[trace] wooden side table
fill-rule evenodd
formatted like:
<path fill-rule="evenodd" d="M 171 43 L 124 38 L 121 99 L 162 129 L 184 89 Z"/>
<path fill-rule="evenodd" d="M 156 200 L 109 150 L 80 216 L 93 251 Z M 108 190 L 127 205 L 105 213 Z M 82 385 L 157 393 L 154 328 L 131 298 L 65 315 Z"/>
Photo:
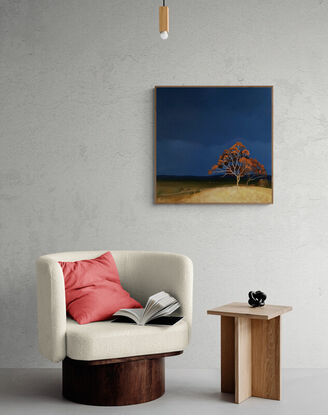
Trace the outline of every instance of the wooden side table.
<path fill-rule="evenodd" d="M 221 315 L 221 392 L 235 393 L 235 402 L 240 403 L 252 396 L 270 399 L 280 400 L 280 380 L 281 376 L 280 361 L 280 316 L 292 310 L 291 306 L 267 305 L 253 309 L 246 303 L 238 303 L 234 302 L 223 306 L 208 310 L 206 314 Z"/>

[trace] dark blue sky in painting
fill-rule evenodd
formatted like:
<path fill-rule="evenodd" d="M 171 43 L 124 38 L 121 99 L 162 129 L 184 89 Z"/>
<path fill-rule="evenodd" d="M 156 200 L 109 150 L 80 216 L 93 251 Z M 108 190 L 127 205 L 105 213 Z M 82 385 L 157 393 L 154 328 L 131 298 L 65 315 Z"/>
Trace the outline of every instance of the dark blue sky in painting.
<path fill-rule="evenodd" d="M 272 132 L 272 91 L 270 87 L 201 87 L 197 88 L 159 87 L 156 93 L 157 117 L 156 121 L 157 135 L 157 175 L 183 175 L 206 176 L 208 170 L 217 161 L 223 150 L 230 147 L 237 141 L 241 141 L 250 152 L 250 156 L 263 163 L 269 175 L 272 174 L 271 168 L 272 152 L 271 138 Z"/>

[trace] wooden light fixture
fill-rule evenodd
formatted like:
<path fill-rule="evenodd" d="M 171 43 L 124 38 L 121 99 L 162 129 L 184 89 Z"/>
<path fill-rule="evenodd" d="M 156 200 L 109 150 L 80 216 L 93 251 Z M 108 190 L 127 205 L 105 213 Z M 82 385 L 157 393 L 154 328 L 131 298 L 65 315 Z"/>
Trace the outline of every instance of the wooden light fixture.
<path fill-rule="evenodd" d="M 165 7 L 165 0 L 163 0 L 163 6 L 160 6 L 159 9 L 159 27 L 160 35 L 163 40 L 165 40 L 168 38 L 169 28 L 169 9 L 166 5 Z"/>

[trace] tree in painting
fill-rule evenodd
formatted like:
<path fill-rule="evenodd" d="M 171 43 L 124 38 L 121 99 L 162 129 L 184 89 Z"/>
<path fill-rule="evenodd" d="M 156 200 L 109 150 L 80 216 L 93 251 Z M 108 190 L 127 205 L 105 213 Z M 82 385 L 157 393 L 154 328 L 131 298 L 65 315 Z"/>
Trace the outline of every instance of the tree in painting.
<path fill-rule="evenodd" d="M 247 185 L 251 181 L 266 177 L 267 175 L 265 168 L 258 160 L 250 157 L 250 151 L 239 141 L 228 149 L 223 151 L 217 162 L 208 172 L 209 176 L 214 173 L 224 176 L 232 176 L 236 178 L 236 183 L 238 188 L 241 178 L 246 177 L 247 179 Z"/>
<path fill-rule="evenodd" d="M 257 160 L 251 157 L 250 162 L 250 170 L 247 175 L 247 186 L 251 181 L 255 181 L 267 177 L 267 173 L 265 168 L 263 164 L 262 164 Z"/>

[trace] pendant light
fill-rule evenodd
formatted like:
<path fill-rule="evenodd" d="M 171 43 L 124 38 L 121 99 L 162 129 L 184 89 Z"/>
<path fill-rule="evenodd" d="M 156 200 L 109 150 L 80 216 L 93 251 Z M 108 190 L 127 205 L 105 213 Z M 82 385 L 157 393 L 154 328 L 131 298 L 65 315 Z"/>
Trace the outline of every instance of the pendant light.
<path fill-rule="evenodd" d="M 160 6 L 159 9 L 159 27 L 160 35 L 161 39 L 165 40 L 168 38 L 169 28 L 169 9 L 166 5 L 165 7 L 165 0 L 163 0 L 163 6 Z"/>

